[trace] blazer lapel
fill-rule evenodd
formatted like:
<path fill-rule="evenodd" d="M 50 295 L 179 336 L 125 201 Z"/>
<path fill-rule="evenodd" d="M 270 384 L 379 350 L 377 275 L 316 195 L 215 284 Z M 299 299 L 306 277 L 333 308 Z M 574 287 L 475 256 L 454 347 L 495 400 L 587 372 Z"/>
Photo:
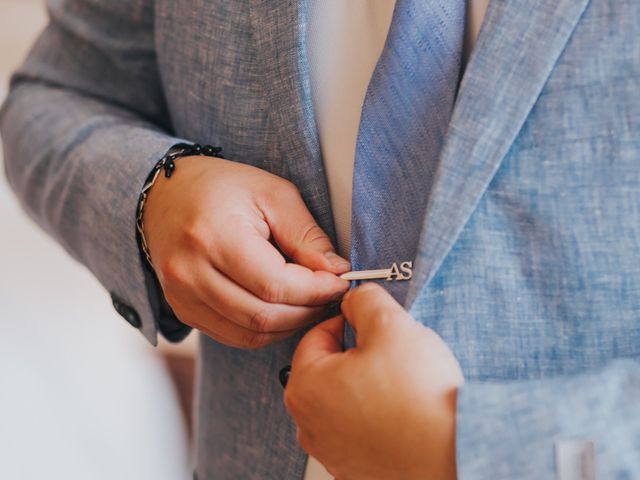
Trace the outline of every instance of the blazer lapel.
<path fill-rule="evenodd" d="M 525 122 L 543 87 L 590 0 L 492 0 L 473 54 L 465 72 L 435 177 L 414 265 L 414 279 L 405 300 L 405 308 L 410 308 L 424 285 L 432 279 L 461 232 Z"/>
<path fill-rule="evenodd" d="M 257 58 L 264 66 L 264 89 L 271 106 L 269 115 L 276 129 L 284 168 L 283 174 L 297 185 L 308 207 L 320 225 L 335 243 L 335 235 L 327 183 L 324 171 L 311 96 L 308 63 L 305 41 L 307 21 L 307 0 L 252 0 L 251 21 L 256 44 Z"/>

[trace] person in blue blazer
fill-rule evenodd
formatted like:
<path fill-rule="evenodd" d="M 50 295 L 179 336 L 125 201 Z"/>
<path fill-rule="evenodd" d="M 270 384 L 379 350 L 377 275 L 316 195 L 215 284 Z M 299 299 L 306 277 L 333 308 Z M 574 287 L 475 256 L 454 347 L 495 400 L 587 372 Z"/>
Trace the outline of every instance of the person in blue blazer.
<path fill-rule="evenodd" d="M 0 115 L 7 178 L 29 214 L 97 277 L 111 295 L 115 310 L 155 345 L 158 333 L 178 342 L 193 328 L 201 330 L 195 477 L 205 479 L 304 479 L 308 452 L 338 479 L 640 479 L 640 3 L 633 0 L 490 0 L 480 35 L 459 79 L 444 74 L 462 71 L 462 43 L 448 45 L 447 39 L 462 39 L 460 4 L 398 0 L 387 42 L 364 100 L 355 164 L 351 250 L 334 250 L 339 238 L 319 105 L 314 102 L 314 64 L 305 41 L 312 1 L 50 0 L 50 23 L 13 79 Z M 395 275 L 351 289 L 344 272 L 393 268 Z M 277 373 L 291 363 L 291 373 L 285 391 Z"/>

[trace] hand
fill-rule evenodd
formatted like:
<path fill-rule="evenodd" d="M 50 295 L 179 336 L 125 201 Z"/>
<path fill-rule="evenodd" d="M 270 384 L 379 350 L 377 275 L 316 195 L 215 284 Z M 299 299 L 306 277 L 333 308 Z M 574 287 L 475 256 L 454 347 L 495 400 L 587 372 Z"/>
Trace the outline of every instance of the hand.
<path fill-rule="evenodd" d="M 335 275 L 349 270 L 349 263 L 336 255 L 328 237 L 315 222 L 294 185 L 286 180 L 254 167 L 218 158 L 192 156 L 179 159 L 172 177 L 168 179 L 161 175 L 151 189 L 144 211 L 145 235 L 152 260 L 166 299 L 180 320 L 226 345 L 243 348 L 258 348 L 288 336 L 322 316 L 328 303 L 338 300 L 350 285 Z M 273 242 L 296 263 L 287 263 Z"/>
<path fill-rule="evenodd" d="M 357 332 L 357 347 L 343 352 L 341 346 L 343 317 L 339 316 L 320 324 L 305 335 L 294 356 L 291 373 L 285 392 L 285 404 L 298 426 L 298 440 L 302 448 L 321 462 L 339 480 L 416 479 L 446 480 L 456 478 L 455 455 L 455 417 L 457 389 L 464 382 L 459 364 L 440 337 L 414 320 L 382 287 L 370 282 L 348 293 L 342 302 L 342 313 Z"/>

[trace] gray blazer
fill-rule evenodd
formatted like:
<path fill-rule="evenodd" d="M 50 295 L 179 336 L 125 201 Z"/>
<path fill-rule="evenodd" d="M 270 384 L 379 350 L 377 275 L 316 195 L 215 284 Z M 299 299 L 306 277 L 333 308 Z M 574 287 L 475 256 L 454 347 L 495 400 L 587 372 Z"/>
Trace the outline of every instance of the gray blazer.
<path fill-rule="evenodd" d="M 424 224 L 407 307 L 417 320 L 435 329 L 448 342 L 461 364 L 467 380 L 458 397 L 457 470 L 461 479 L 552 479 L 557 468 L 554 448 L 567 439 L 584 439 L 595 443 L 599 479 L 640 478 L 640 42 L 640 1 L 630 0 L 493 0 L 461 87 L 425 217 L 405 220 Z M 335 236 L 310 96 L 307 59 L 304 48 L 305 0 L 128 0 L 50 0 L 51 22 L 14 79 L 0 118 L 8 178 L 27 211 L 77 259 L 88 267 L 111 293 L 117 310 L 153 343 L 160 325 L 167 336 L 179 340 L 186 332 L 168 310 L 156 285 L 145 277 L 135 240 L 134 212 L 139 190 L 153 163 L 172 145 L 182 140 L 223 145 L 227 157 L 254 165 L 295 181 L 320 226 Z M 196 473 L 203 479 L 301 479 L 306 457 L 296 445 L 294 428 L 283 409 L 277 371 L 290 361 L 296 338 L 252 353 L 236 350 L 202 339 Z"/>

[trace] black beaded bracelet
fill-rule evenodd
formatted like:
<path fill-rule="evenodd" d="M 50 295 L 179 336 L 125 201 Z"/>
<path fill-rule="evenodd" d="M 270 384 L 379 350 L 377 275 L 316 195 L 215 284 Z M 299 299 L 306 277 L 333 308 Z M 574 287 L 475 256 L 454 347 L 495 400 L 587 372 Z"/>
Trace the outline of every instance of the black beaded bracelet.
<path fill-rule="evenodd" d="M 196 156 L 196 155 L 220 158 L 224 158 L 221 147 L 216 146 L 195 144 L 180 143 L 171 147 L 167 152 L 155 165 L 146 179 L 141 191 L 137 205 L 136 216 L 136 237 L 139 248 L 143 253 L 150 267 L 153 267 L 147 243 L 144 234 L 144 226 L 142 221 L 145 204 L 150 190 L 155 183 L 161 171 L 164 170 L 164 174 L 166 178 L 170 178 L 175 169 L 175 161 L 179 158 L 187 156 Z"/>

